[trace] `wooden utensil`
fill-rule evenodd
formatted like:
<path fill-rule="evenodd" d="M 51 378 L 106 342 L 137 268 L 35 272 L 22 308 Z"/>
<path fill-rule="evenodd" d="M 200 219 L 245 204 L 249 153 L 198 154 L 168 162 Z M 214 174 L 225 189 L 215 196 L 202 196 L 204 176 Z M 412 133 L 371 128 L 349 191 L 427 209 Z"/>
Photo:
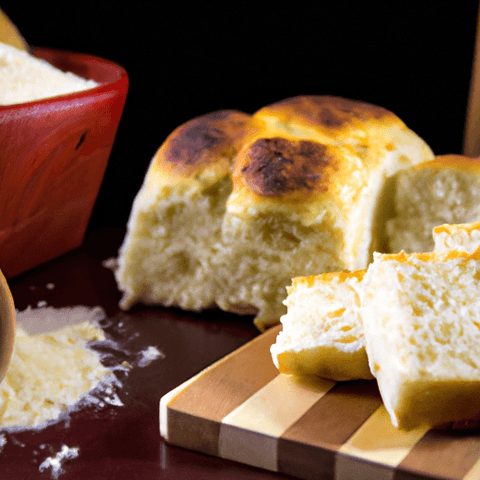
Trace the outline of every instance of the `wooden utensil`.
<path fill-rule="evenodd" d="M 480 9 L 477 16 L 477 21 L 476 40 L 474 50 L 474 55 L 467 110 L 464 139 L 463 151 L 464 155 L 475 157 L 480 156 Z"/>
<path fill-rule="evenodd" d="M 28 45 L 19 31 L 15 25 L 11 21 L 5 13 L 0 9 L 0 42 L 10 45 L 17 48 L 21 50 L 28 51 L 29 49 Z"/>
<path fill-rule="evenodd" d="M 12 354 L 14 345 L 16 321 L 16 315 L 14 301 L 10 289 L 2 272 L 0 270 L 0 382 L 5 377 Z"/>

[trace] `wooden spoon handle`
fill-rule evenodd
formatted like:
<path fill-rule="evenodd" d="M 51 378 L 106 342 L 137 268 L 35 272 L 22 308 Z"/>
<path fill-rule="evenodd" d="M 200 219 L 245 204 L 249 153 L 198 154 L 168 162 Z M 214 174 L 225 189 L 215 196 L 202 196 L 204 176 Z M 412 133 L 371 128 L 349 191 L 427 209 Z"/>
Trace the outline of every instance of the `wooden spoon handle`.
<path fill-rule="evenodd" d="M 468 156 L 475 157 L 480 156 L 480 9 L 477 18 L 477 27 L 471 78 L 467 109 L 467 113 L 465 127 L 463 154 Z"/>
<path fill-rule="evenodd" d="M 27 44 L 17 28 L 11 21 L 5 13 L 0 9 L 0 42 L 10 45 L 19 49 L 27 51 L 29 50 L 28 44 Z"/>

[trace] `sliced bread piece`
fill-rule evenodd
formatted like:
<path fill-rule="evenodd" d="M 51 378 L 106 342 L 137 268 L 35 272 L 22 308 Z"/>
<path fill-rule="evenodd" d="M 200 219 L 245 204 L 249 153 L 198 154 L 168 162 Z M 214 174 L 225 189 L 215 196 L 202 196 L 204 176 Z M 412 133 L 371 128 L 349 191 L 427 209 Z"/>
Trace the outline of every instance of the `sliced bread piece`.
<path fill-rule="evenodd" d="M 313 276 L 295 278 L 288 289 L 288 296 L 284 303 L 288 309 L 287 314 L 281 317 L 282 329 L 271 349 L 273 361 L 281 373 L 300 375 L 314 375 L 335 380 L 374 379 L 369 369 L 365 347 L 365 343 L 360 315 L 360 299 L 357 291 L 364 274 L 364 270 L 351 273 L 329 273 Z"/>
<path fill-rule="evenodd" d="M 452 254 L 445 256 L 438 256 L 433 253 L 408 255 L 403 252 L 396 255 L 375 254 L 373 263 L 369 267 L 362 282 L 362 318 L 369 365 L 377 380 L 382 398 L 393 424 L 401 429 L 409 430 L 421 425 L 433 426 L 466 418 L 480 411 L 480 261 L 478 255 Z"/>

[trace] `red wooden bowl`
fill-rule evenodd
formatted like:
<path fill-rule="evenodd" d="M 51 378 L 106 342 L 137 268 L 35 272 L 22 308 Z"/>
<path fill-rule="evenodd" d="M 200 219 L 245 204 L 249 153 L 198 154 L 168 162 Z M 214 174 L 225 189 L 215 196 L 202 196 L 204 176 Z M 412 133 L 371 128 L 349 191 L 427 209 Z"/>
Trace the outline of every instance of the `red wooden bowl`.
<path fill-rule="evenodd" d="M 82 242 L 105 171 L 125 102 L 128 88 L 128 77 L 126 71 L 117 64 L 94 56 L 52 49 L 34 48 L 32 53 L 59 68 L 96 81 L 100 84 L 93 89 L 43 100 L 8 106 L 0 106 L 0 267 L 6 278 L 10 278 L 79 246 Z"/>

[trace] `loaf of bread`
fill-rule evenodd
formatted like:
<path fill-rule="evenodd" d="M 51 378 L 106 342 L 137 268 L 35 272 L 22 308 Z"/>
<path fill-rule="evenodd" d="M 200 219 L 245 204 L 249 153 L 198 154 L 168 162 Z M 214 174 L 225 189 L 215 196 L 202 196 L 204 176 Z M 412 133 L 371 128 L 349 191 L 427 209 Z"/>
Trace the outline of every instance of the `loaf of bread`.
<path fill-rule="evenodd" d="M 432 236 L 432 228 L 445 224 L 456 224 L 474 222 L 480 219 L 480 160 L 459 155 L 441 155 L 430 161 L 400 172 L 392 178 L 390 189 L 392 193 L 386 194 L 383 206 L 385 212 L 386 238 L 382 251 L 396 253 L 404 249 L 407 253 L 432 251 L 435 245 Z"/>
<path fill-rule="evenodd" d="M 287 307 L 287 314 L 281 317 L 282 329 L 271 349 L 272 358 L 280 372 L 297 376 L 314 375 L 338 381 L 374 378 L 368 366 L 363 329 L 360 313 L 359 289 L 365 270 L 355 272 L 327 273 L 314 276 L 293 278 L 291 287 L 287 287 L 288 295 L 284 303 Z"/>
<path fill-rule="evenodd" d="M 116 280 L 123 295 L 121 305 L 125 310 L 138 303 L 174 306 L 196 311 L 216 306 L 227 311 L 257 315 L 254 322 L 261 330 L 277 322 L 286 309 L 282 302 L 292 278 L 331 271 L 365 269 L 377 247 L 378 215 L 385 185 L 399 171 L 432 159 L 432 150 L 395 115 L 380 107 L 336 97 L 320 96 L 303 96 L 288 99 L 263 108 L 251 115 L 236 111 L 219 111 L 194 119 L 179 127 L 169 136 L 152 159 L 143 184 L 133 204 L 126 235 L 117 260 Z"/>
<path fill-rule="evenodd" d="M 437 255 L 433 253 L 408 255 L 403 252 L 395 255 L 376 254 L 362 281 L 361 315 L 363 323 L 367 354 L 370 368 L 377 380 L 382 399 L 394 425 L 406 430 L 422 425 L 431 426 L 466 418 L 480 411 L 480 256 L 452 252 L 448 255 Z"/>

